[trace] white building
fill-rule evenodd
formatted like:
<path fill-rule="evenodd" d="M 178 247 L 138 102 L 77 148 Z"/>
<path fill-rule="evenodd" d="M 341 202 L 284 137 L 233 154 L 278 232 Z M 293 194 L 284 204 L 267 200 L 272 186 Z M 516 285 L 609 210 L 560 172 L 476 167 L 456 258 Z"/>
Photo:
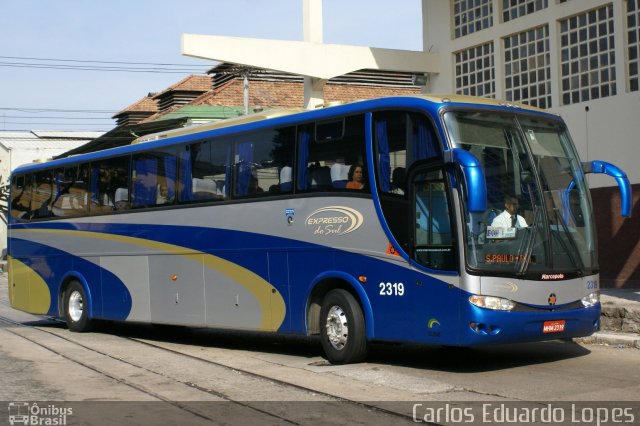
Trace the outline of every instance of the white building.
<path fill-rule="evenodd" d="M 583 161 L 598 159 L 612 162 L 626 171 L 632 183 L 640 184 L 640 168 L 636 165 L 640 155 L 640 116 L 639 67 L 640 0 L 423 0 L 424 50 L 441 54 L 441 73 L 430 76 L 428 90 L 433 93 L 452 92 L 497 98 L 534 105 L 559 113 L 567 123 Z M 613 180 L 604 176 L 590 176 L 591 188 L 613 186 Z"/>
<path fill-rule="evenodd" d="M 102 135 L 102 132 L 72 131 L 0 131 L 0 186 L 8 185 L 11 172 L 20 165 L 31 163 L 35 161 L 43 161 L 85 144 Z M 0 221 L 0 250 L 6 248 L 6 225 L 5 221 Z"/>
<path fill-rule="evenodd" d="M 0 186 L 7 185 L 10 174 L 18 166 L 38 161 L 44 161 L 87 143 L 103 134 L 102 132 L 77 131 L 0 131 Z"/>
<path fill-rule="evenodd" d="M 560 114 L 568 125 L 582 161 L 601 160 L 610 162 L 625 170 L 632 184 L 634 195 L 633 218 L 623 220 L 620 216 L 619 194 L 614 179 L 603 175 L 589 175 L 596 216 L 602 286 L 640 287 L 640 166 L 640 93 L 639 89 L 640 21 L 640 0 L 422 0 L 424 51 L 440 54 L 440 72 L 429 74 L 426 90 L 432 93 L 458 93 L 496 98 L 538 106 Z"/>

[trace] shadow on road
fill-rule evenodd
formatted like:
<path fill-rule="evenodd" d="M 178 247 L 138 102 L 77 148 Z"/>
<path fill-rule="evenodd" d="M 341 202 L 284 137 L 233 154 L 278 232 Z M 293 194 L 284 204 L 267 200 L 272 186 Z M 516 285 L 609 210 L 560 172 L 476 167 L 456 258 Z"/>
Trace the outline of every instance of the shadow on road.
<path fill-rule="evenodd" d="M 516 367 L 547 363 L 585 356 L 591 353 L 588 349 L 571 341 L 553 341 L 470 348 L 447 347 L 412 344 L 391 344 L 375 343 L 371 345 L 367 362 L 373 363 L 449 372 L 469 373 L 497 371 Z M 96 321 L 93 332 L 117 335 L 126 338 L 135 338 L 161 342 L 177 343 L 190 346 L 210 347 L 288 355 L 308 358 L 311 365 L 320 366 L 329 363 L 316 359 L 324 355 L 318 337 L 280 336 L 264 333 L 228 331 L 189 327 Z M 63 322 L 47 319 L 31 322 L 24 325 L 43 327 L 66 328 Z"/>

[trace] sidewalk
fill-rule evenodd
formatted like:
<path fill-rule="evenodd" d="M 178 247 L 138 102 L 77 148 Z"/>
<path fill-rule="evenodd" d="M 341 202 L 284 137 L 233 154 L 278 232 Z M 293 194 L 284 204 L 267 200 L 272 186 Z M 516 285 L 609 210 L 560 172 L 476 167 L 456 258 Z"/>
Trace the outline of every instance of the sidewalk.
<path fill-rule="evenodd" d="M 634 347 L 640 350 L 640 289 L 601 289 L 601 303 L 602 307 L 601 322 L 601 330 L 591 336 L 584 338 L 578 340 L 583 343 L 600 344 L 624 347 Z"/>

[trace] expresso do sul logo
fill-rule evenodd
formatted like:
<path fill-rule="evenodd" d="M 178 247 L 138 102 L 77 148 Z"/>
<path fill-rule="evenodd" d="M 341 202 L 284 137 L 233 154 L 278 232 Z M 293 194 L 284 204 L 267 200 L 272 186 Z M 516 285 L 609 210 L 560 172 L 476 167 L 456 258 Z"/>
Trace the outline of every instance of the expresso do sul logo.
<path fill-rule="evenodd" d="M 358 211 L 349 207 L 339 206 L 328 206 L 316 210 L 307 217 L 305 221 L 305 225 L 312 228 L 314 235 L 325 236 L 332 236 L 348 234 L 359 228 L 363 222 L 363 215 Z"/>

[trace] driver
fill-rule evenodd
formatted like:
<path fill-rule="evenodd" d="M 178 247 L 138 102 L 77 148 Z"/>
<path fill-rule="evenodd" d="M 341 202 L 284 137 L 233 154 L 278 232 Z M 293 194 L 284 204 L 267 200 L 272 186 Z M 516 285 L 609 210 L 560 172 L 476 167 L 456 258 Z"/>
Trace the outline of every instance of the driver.
<path fill-rule="evenodd" d="M 526 220 L 521 216 L 517 214 L 517 212 L 519 205 L 518 199 L 513 196 L 509 195 L 505 197 L 505 210 L 493 219 L 491 226 L 496 227 L 509 228 L 511 227 L 524 228 L 528 226 Z"/>

